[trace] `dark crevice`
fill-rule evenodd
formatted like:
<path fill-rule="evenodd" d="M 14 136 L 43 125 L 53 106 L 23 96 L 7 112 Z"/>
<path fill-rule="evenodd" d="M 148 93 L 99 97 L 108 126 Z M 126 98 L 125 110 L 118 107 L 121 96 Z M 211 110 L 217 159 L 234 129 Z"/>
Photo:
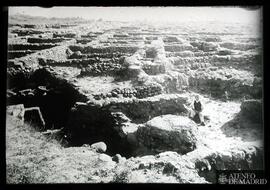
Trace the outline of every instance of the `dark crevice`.
<path fill-rule="evenodd" d="M 58 79 L 52 76 L 49 72 L 44 69 L 38 70 L 28 77 L 21 73 L 9 78 L 10 82 L 20 81 L 21 77 L 21 83 L 17 83 L 16 88 L 12 85 L 8 85 L 8 89 L 16 94 L 7 98 L 7 105 L 24 104 L 24 108 L 35 107 L 39 107 L 40 109 L 46 124 L 46 129 L 61 128 L 65 126 L 71 108 L 76 101 L 85 99 L 69 84 L 66 81 Z M 28 119 L 31 120 L 31 116 L 27 116 Z"/>
<path fill-rule="evenodd" d="M 118 153 L 126 157 L 130 157 L 132 152 L 131 146 L 127 141 L 125 137 L 120 137 L 119 133 L 115 130 L 116 122 L 112 115 L 110 111 L 103 108 L 97 108 L 99 107 L 85 105 L 85 106 L 74 107 L 70 113 L 69 120 L 67 125 L 65 129 L 65 133 L 70 146 L 81 146 L 84 144 L 90 144 L 102 141 L 106 143 L 107 147 L 107 151 L 106 153 L 110 155 L 114 155 Z"/>

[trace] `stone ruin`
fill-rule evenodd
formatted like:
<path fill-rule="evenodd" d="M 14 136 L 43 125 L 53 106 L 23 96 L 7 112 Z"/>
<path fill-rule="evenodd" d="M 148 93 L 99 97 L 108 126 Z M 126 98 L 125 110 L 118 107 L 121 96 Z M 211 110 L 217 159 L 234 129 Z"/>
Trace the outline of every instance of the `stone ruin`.
<path fill-rule="evenodd" d="M 191 167 L 193 171 L 198 170 L 198 180 L 214 182 L 213 176 L 216 169 L 262 169 L 262 147 L 251 148 L 242 142 L 237 146 L 217 150 L 202 146 L 202 130 L 192 119 L 188 118 L 185 106 L 190 103 L 191 96 L 198 93 L 212 101 L 239 101 L 244 98 L 253 100 L 245 100 L 241 106 L 240 117 L 252 117 L 255 121 L 245 122 L 244 126 L 254 123 L 261 126 L 261 107 L 257 105 L 262 98 L 262 67 L 259 38 L 251 40 L 248 34 L 244 35 L 240 38 L 236 35 L 219 32 L 215 33 L 204 33 L 199 30 L 188 29 L 189 36 L 182 32 L 181 26 L 176 27 L 173 34 L 167 34 L 162 27 L 153 30 L 146 25 L 141 28 L 133 27 L 112 27 L 99 31 L 91 31 L 91 26 L 82 25 L 85 29 L 80 31 L 77 26 L 56 26 L 53 31 L 48 25 L 46 29 L 34 28 L 10 27 L 8 54 L 8 79 L 7 100 L 9 106 L 20 104 L 25 111 L 36 110 L 46 130 L 61 128 L 70 146 L 78 146 L 103 141 L 108 146 L 102 150 L 110 155 L 120 154 L 128 158 L 133 157 L 141 163 L 138 170 L 149 168 L 152 163 L 143 163 L 148 154 L 155 163 L 164 158 L 177 159 L 186 167 Z M 233 136 L 235 129 L 231 123 L 238 124 L 239 119 L 235 119 L 221 126 L 215 126 L 229 136 Z M 176 173 L 180 166 L 175 163 L 169 163 L 162 167 L 164 173 Z M 220 135 L 219 141 L 227 140 L 233 142 Z M 181 182 L 186 182 L 184 176 L 179 176 Z M 240 148 L 243 144 L 248 147 L 244 151 Z M 126 164 L 136 161 L 127 159 Z M 67 27 L 72 29 L 66 31 L 61 29 Z M 210 115 L 210 123 L 213 121 Z"/>

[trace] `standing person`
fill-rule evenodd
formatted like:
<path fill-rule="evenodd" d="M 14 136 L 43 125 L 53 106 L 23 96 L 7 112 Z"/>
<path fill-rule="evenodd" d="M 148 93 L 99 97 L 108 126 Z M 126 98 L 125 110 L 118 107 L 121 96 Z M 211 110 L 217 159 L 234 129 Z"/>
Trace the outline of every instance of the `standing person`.
<path fill-rule="evenodd" d="M 229 100 L 229 95 L 227 91 L 225 91 L 224 94 L 224 98 L 226 102 Z"/>
<path fill-rule="evenodd" d="M 202 113 L 203 109 L 203 106 L 200 100 L 199 95 L 197 95 L 196 94 L 195 99 L 192 105 L 192 109 L 190 111 L 189 115 L 192 119 L 193 118 L 197 115 L 195 114 L 198 114 L 200 120 L 200 124 L 203 126 L 205 126 L 204 119 L 204 117 Z"/>

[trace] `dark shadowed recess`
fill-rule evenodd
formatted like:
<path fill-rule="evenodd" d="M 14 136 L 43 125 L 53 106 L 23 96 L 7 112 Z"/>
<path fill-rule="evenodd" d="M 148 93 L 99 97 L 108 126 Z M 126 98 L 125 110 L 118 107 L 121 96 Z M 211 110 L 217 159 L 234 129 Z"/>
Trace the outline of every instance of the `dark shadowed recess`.
<path fill-rule="evenodd" d="M 9 97 L 7 100 L 8 105 L 24 104 L 24 107 L 39 107 L 46 123 L 46 129 L 56 128 L 60 128 L 66 125 L 67 120 L 70 109 L 76 101 L 84 99 L 70 84 L 69 85 L 66 81 L 58 79 L 50 73 L 44 69 L 40 69 L 33 73 L 29 74 L 19 73 L 11 77 L 8 77 L 8 88 L 15 92 L 17 95 Z M 32 96 L 25 94 L 19 92 L 26 89 L 30 90 L 34 93 Z M 40 87 L 45 87 L 45 89 L 41 91 Z"/>
<path fill-rule="evenodd" d="M 102 141 L 106 143 L 107 147 L 107 154 L 112 155 L 119 153 L 124 156 L 130 157 L 132 149 L 130 145 L 125 138 L 120 137 L 118 133 L 114 128 L 116 127 L 117 123 L 113 117 L 112 117 L 111 113 L 108 109 L 104 108 L 100 108 L 95 106 L 79 106 L 77 107 L 73 107 L 70 113 L 69 120 L 64 130 L 67 137 L 68 143 L 69 141 L 69 146 L 81 146 L 84 144 L 90 144 Z"/>

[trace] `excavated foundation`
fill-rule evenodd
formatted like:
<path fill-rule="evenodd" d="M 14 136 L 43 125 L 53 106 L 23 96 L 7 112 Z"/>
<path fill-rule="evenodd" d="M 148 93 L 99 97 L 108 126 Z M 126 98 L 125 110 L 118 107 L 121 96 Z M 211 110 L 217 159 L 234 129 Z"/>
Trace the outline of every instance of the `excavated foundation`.
<path fill-rule="evenodd" d="M 31 74 L 27 75 L 23 73 L 19 73 L 9 79 L 9 89 L 13 94 L 8 97 L 7 100 L 8 105 L 22 104 L 26 107 L 39 107 L 46 123 L 46 129 L 57 128 L 61 128 L 65 126 L 67 121 L 68 116 L 71 108 L 77 100 L 85 100 L 83 96 L 78 93 L 73 87 L 64 80 L 61 80 L 56 78 L 44 69 L 40 69 Z"/>
<path fill-rule="evenodd" d="M 129 99 L 129 102 L 123 101 L 101 105 L 85 103 L 88 99 L 82 95 L 70 84 L 66 81 L 56 77 L 46 69 L 38 69 L 33 73 L 26 75 L 20 72 L 9 78 L 9 90 L 8 105 L 23 104 L 25 108 L 34 107 L 39 107 L 45 122 L 45 129 L 58 129 L 63 128 L 62 134 L 69 146 L 81 146 L 85 144 L 92 144 L 96 142 L 102 141 L 106 143 L 108 147 L 107 154 L 114 155 L 118 153 L 126 157 L 135 156 L 134 154 L 136 147 L 127 139 L 127 135 L 119 131 L 123 122 L 115 117 L 113 113 L 120 111 L 131 118 L 134 126 L 138 124 L 143 123 L 154 117 L 166 114 L 182 113 L 186 111 L 182 104 L 186 102 L 186 97 L 179 95 L 171 95 L 167 97 L 161 95 L 159 96 L 146 99 L 136 100 Z M 27 121 L 35 121 L 35 116 L 30 113 L 25 115 Z M 19 81 L 24 81 L 21 83 L 15 83 L 14 80 Z"/>
<path fill-rule="evenodd" d="M 41 115 L 46 127 L 41 129 L 46 134 L 55 131 L 59 132 L 60 139 L 65 139 L 65 146 L 86 148 L 95 143 L 106 144 L 103 153 L 113 156 L 112 161 L 119 153 L 117 165 L 131 163 L 130 169 L 132 174 L 144 170 L 137 176 L 142 176 L 148 171 L 156 177 L 162 173 L 167 176 L 173 176 L 180 182 L 192 172 L 197 177 L 201 177 L 211 183 L 216 183 L 216 170 L 255 170 L 263 169 L 263 148 L 260 143 L 260 138 L 254 134 L 258 132 L 257 128 L 261 129 L 260 102 L 256 100 L 248 100 L 240 107 L 239 99 L 252 98 L 261 99 L 262 89 L 262 72 L 261 55 L 256 44 L 241 42 L 228 43 L 222 38 L 218 38 L 219 35 L 224 37 L 222 33 L 208 33 L 205 37 L 203 32 L 195 31 L 196 36 L 192 37 L 194 31 L 187 35 L 171 35 L 149 28 L 142 30 L 138 28 L 121 27 L 109 32 L 104 31 L 96 32 L 90 31 L 85 33 L 68 31 L 64 33 L 52 32 L 51 36 L 37 37 L 32 34 L 40 35 L 44 32 L 34 29 L 26 31 L 22 30 L 12 31 L 19 36 L 30 35 L 25 39 L 9 44 L 8 79 L 7 101 L 9 105 L 23 105 L 24 109 L 29 111 L 24 114 L 25 121 L 35 123 L 41 126 L 36 119 Z M 205 126 L 200 126 L 199 118 L 189 118 L 188 113 L 194 96 L 199 94 L 202 101 L 206 102 L 205 108 L 208 112 L 205 116 Z M 248 118 L 255 118 L 252 125 L 244 119 L 238 120 L 244 114 Z M 120 163 L 121 156 L 127 157 L 125 161 Z M 255 138 L 247 140 L 246 133 Z M 239 112 L 238 107 L 242 112 L 235 117 Z M 63 27 L 59 25 L 52 28 Z"/>
<path fill-rule="evenodd" d="M 169 114 L 176 115 L 188 112 L 183 105 L 187 103 L 188 98 L 184 95 L 178 94 L 164 94 L 156 95 L 139 99 L 127 97 L 123 99 L 119 98 L 115 101 L 96 100 L 92 103 L 88 98 L 81 94 L 70 81 L 65 80 L 51 72 L 46 67 L 32 72 L 17 72 L 15 75 L 9 74 L 9 84 L 10 96 L 8 99 L 8 105 L 22 104 L 26 107 L 39 107 L 46 124 L 44 129 L 63 129 L 61 134 L 67 142 L 67 146 L 82 146 L 86 144 L 91 144 L 102 141 L 108 146 L 106 153 L 110 155 L 120 154 L 128 158 L 132 156 L 142 156 L 150 154 L 154 155 L 161 152 L 166 151 L 166 147 L 160 146 L 165 142 L 170 145 L 170 138 L 160 137 L 159 133 L 167 136 L 175 136 L 178 132 L 176 131 L 166 132 L 161 129 L 157 134 L 143 129 L 137 130 L 137 128 L 145 125 L 145 123 L 153 118 Z M 196 150 L 196 138 L 194 142 L 187 140 L 183 145 L 180 139 L 179 144 L 183 147 L 182 151 L 176 147 L 172 147 L 168 150 L 176 151 L 183 155 Z M 199 174 L 209 181 L 213 183 L 214 169 L 202 172 Z M 117 111 L 127 117 L 127 121 L 118 120 L 114 115 Z M 133 131 L 125 131 L 125 126 L 134 128 Z M 27 120 L 31 120 L 31 113 L 26 116 Z M 161 145 L 155 145 L 157 138 Z M 253 159 L 261 159 L 260 154 L 259 156 Z M 197 163 L 196 168 L 200 168 Z"/>
<path fill-rule="evenodd" d="M 74 104 L 77 102 L 85 102 L 86 98 L 82 95 L 64 80 L 58 79 L 45 69 L 40 69 L 27 76 L 21 73 L 9 78 L 9 85 L 12 90 L 8 90 L 10 95 L 7 99 L 8 106 L 9 105 L 23 104 L 26 109 L 30 107 L 39 107 L 46 124 L 44 130 L 49 129 L 58 129 L 63 128 L 62 135 L 68 143 L 68 146 L 81 146 L 85 144 L 92 144 L 96 142 L 102 141 L 106 143 L 108 147 L 107 153 L 113 155 L 120 153 L 126 157 L 130 157 L 131 147 L 125 138 L 120 137 L 117 131 L 115 129 L 116 122 L 108 108 L 101 108 L 97 106 L 86 106 Z M 25 116 L 25 121 L 38 124 L 36 114 L 26 113 Z M 23 81 L 20 83 L 14 82 L 14 81 Z"/>

